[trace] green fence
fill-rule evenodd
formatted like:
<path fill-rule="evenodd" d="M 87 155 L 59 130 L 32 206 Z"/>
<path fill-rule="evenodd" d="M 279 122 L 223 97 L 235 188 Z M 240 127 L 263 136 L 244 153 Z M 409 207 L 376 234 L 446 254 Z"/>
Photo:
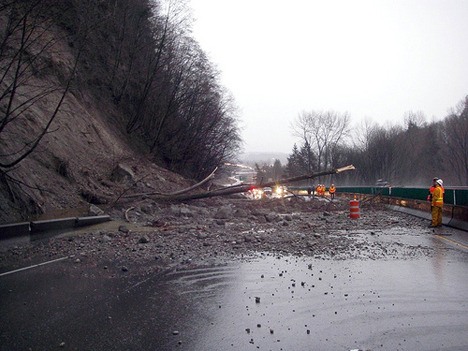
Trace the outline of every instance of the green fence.
<path fill-rule="evenodd" d="M 429 192 L 427 188 L 417 188 L 395 187 L 337 187 L 337 193 L 341 192 L 352 193 L 381 195 L 399 198 L 418 200 L 426 200 Z M 445 188 L 444 199 L 444 203 L 460 206 L 468 206 L 468 189 Z"/>

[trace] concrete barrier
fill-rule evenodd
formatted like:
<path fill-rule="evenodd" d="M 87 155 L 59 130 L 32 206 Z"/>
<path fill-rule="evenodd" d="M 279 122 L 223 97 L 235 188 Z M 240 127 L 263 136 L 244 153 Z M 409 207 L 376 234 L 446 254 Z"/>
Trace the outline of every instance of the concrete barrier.
<path fill-rule="evenodd" d="M 30 233 L 30 223 L 28 222 L 23 222 L 21 223 L 16 223 L 12 224 L 0 225 L 0 240 L 5 239 L 9 239 L 14 237 L 23 236 L 28 236 Z"/>
<path fill-rule="evenodd" d="M 429 225 L 432 218 L 431 214 L 427 212 L 400 206 L 391 205 L 386 206 L 392 210 L 409 214 L 420 218 L 427 219 Z M 443 225 L 449 226 L 458 229 L 468 231 L 468 222 L 453 218 L 449 218 L 443 215 L 443 222 L 442 220 Z"/>
<path fill-rule="evenodd" d="M 111 221 L 111 219 L 109 215 L 99 215 L 101 216 L 96 216 L 80 217 L 76 218 L 76 221 L 75 226 L 78 227 L 97 224 L 109 221 Z"/>
<path fill-rule="evenodd" d="M 448 222 L 448 226 L 449 226 L 466 231 L 468 231 L 468 222 L 457 219 L 452 219 Z"/>
<path fill-rule="evenodd" d="M 76 222 L 76 217 L 66 218 L 49 220 L 35 221 L 31 222 L 31 234 L 47 231 L 51 231 L 67 229 L 74 227 Z"/>
<path fill-rule="evenodd" d="M 48 232 L 52 236 L 74 228 L 82 227 L 101 223 L 111 221 L 110 215 L 101 215 L 99 216 L 79 217 L 75 217 L 27 222 L 0 225 L 0 240 L 23 236 L 32 236 Z"/>

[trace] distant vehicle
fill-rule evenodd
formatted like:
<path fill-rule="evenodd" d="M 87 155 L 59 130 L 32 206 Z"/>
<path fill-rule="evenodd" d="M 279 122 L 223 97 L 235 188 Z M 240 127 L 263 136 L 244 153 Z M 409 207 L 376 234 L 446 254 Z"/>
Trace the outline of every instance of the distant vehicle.
<path fill-rule="evenodd" d="M 256 200 L 258 200 L 262 198 L 264 193 L 263 189 L 259 188 L 254 188 L 250 190 L 249 189 L 248 195 L 251 199 Z"/>
<path fill-rule="evenodd" d="M 247 196 L 252 199 L 254 200 L 270 198 L 281 198 L 287 195 L 287 188 L 284 186 L 276 186 L 274 189 L 270 187 L 258 188 L 253 188 L 247 192 Z"/>
<path fill-rule="evenodd" d="M 389 185 L 390 184 L 386 181 L 382 179 L 379 179 L 377 180 L 375 185 L 379 187 L 388 187 Z"/>
<path fill-rule="evenodd" d="M 273 192 L 271 187 L 266 187 L 264 188 L 263 189 L 263 195 L 264 199 L 266 197 L 270 198 L 272 196 Z"/>

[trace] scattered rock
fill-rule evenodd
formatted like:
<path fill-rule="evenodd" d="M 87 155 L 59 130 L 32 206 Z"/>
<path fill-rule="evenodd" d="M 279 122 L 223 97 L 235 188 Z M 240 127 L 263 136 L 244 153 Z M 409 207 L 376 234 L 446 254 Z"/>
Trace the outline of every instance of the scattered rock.
<path fill-rule="evenodd" d="M 104 214 L 105 212 L 97 206 L 92 204 L 91 203 L 89 209 L 88 214 L 91 216 L 99 216 Z"/>
<path fill-rule="evenodd" d="M 229 219 L 233 217 L 233 211 L 231 207 L 232 206 L 221 206 L 223 207 L 219 208 L 214 217 L 216 219 Z"/>
<path fill-rule="evenodd" d="M 129 231 L 128 227 L 127 227 L 124 225 L 120 225 L 118 229 L 120 232 L 128 234 L 126 233 L 129 233 Z"/>
<path fill-rule="evenodd" d="M 249 243 L 253 242 L 255 239 L 253 235 L 251 234 L 245 234 L 244 237 L 244 242 Z"/>
<path fill-rule="evenodd" d="M 180 216 L 189 218 L 194 216 L 194 215 L 193 211 L 189 208 L 185 206 L 181 207 L 180 208 Z"/>
<path fill-rule="evenodd" d="M 204 232 L 199 232 L 198 234 L 197 232 L 197 237 L 198 239 L 202 239 L 202 240 L 207 238 L 208 237 L 208 233 Z"/>
<path fill-rule="evenodd" d="M 279 219 L 280 221 L 280 218 L 278 214 L 274 212 L 271 212 L 265 215 L 265 217 L 266 221 L 270 223 L 273 222 L 277 221 Z"/>
<path fill-rule="evenodd" d="M 243 209 L 237 209 L 236 211 L 235 209 L 233 216 L 236 218 L 248 218 L 248 212 Z"/>
<path fill-rule="evenodd" d="M 114 169 L 112 172 L 110 177 L 111 181 L 116 182 L 129 182 L 133 181 L 135 177 L 134 173 L 130 167 L 126 165 L 120 164 L 118 164 Z"/>
<path fill-rule="evenodd" d="M 171 209 L 172 214 L 178 217 L 185 217 L 190 218 L 188 217 L 193 217 L 194 215 L 193 211 L 188 207 L 185 205 L 173 205 L 172 204 Z"/>
<path fill-rule="evenodd" d="M 145 244 L 149 242 L 149 238 L 145 235 L 146 236 L 142 236 L 139 240 L 138 242 L 141 244 Z"/>
<path fill-rule="evenodd" d="M 329 220 L 335 224 L 329 224 L 319 219 L 325 216 L 323 210 L 312 207 L 314 199 L 308 202 L 292 199 L 282 207 L 273 201 L 239 201 L 231 199 L 210 199 L 191 202 L 190 206 L 183 204 L 151 204 L 149 208 L 158 209 L 157 218 L 142 212 L 138 222 L 131 224 L 131 236 L 129 226 L 122 224 L 117 229 L 103 229 L 93 232 L 60 238 L 56 237 L 46 242 L 38 242 L 26 247 L 18 246 L 0 254 L 0 258 L 6 267 L 17 265 L 21 257 L 29 257 L 39 262 L 49 260 L 51 254 L 60 253 L 72 257 L 75 264 L 86 262 L 102 267 L 110 262 L 126 262 L 130 260 L 140 267 L 131 273 L 138 274 L 140 269 L 145 274 L 151 270 L 163 270 L 170 266 L 208 264 L 207 258 L 225 258 L 257 252 L 305 255 L 320 259 L 334 258 L 338 259 L 355 258 L 369 259 L 404 257 L 427 257 L 434 254 L 433 248 L 417 245 L 410 246 L 396 240 L 378 241 L 378 237 L 384 237 L 389 223 L 398 215 L 383 209 L 374 209 L 371 220 L 349 221 L 346 201 L 340 210 L 337 203 L 335 209 L 327 210 Z M 399 235 L 413 235 L 414 230 L 424 225 L 423 221 L 414 222 L 399 216 L 398 227 L 390 230 Z M 122 216 L 122 208 L 112 214 Z M 141 224 L 151 223 L 152 229 Z M 313 284 L 307 284 L 307 288 L 313 288 Z M 127 271 L 127 267 L 122 267 L 122 271 Z M 405 227 L 407 223 L 411 224 L 410 228 Z M 312 274 L 314 269 L 309 265 Z"/>
<path fill-rule="evenodd" d="M 148 204 L 144 204 L 146 205 L 142 205 L 140 209 L 142 210 L 140 211 L 146 214 L 151 214 L 153 211 L 152 205 Z"/>

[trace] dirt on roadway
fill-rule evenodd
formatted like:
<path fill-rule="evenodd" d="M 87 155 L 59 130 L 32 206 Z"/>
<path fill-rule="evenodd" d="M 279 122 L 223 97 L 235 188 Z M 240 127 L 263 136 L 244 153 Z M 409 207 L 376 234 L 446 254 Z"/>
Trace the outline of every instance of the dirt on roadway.
<path fill-rule="evenodd" d="M 228 198 L 214 198 L 194 201 L 183 204 L 163 204 L 148 200 L 131 209 L 122 207 L 111 214 L 114 221 L 39 240 L 15 243 L 8 245 L 0 243 L 0 273 L 67 256 L 76 269 L 81 269 L 84 275 L 91 266 L 106 276 L 127 275 L 145 275 L 170 269 L 181 269 L 220 264 L 234 257 L 247 256 L 254 252 L 268 252 L 328 259 L 340 259 L 357 258 L 363 259 L 408 258 L 433 255 L 434 248 L 418 244 L 417 235 L 432 235 L 426 220 L 389 210 L 382 205 L 371 201 L 361 201 L 361 219 L 349 219 L 349 199 L 341 197 L 331 201 L 321 198 L 294 197 L 283 199 L 269 199 L 253 201 L 236 196 Z M 402 242 L 398 241 L 398 235 L 416 235 L 415 240 Z M 388 232 L 392 233 L 391 240 L 384 240 Z"/>

